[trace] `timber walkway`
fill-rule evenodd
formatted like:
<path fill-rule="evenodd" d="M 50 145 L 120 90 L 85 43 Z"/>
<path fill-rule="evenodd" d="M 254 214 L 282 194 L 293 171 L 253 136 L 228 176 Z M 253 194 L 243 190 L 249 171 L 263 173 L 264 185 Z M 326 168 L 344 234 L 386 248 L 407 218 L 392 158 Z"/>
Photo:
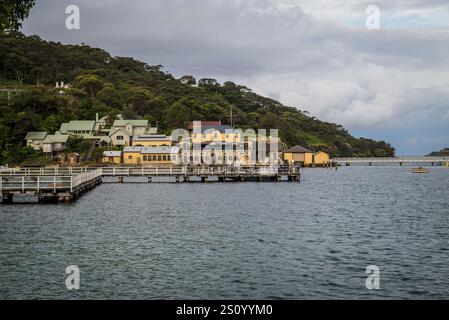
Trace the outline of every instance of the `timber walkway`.
<path fill-rule="evenodd" d="M 239 167 L 219 166 L 190 165 L 186 166 L 142 167 L 104 167 L 100 168 L 82 167 L 10 168 L 0 169 L 0 195 L 3 203 L 13 203 L 14 194 L 26 194 L 36 196 L 40 202 L 74 202 L 78 197 L 102 183 L 102 177 L 109 177 L 115 179 L 119 182 L 124 182 L 125 177 L 146 177 L 149 183 L 158 177 L 167 177 L 172 179 L 176 182 L 189 182 L 193 179 L 198 179 L 202 182 L 206 182 L 213 177 L 220 182 L 229 181 L 279 181 L 283 179 L 300 182 L 301 168 L 296 166 L 243 166 Z"/>
<path fill-rule="evenodd" d="M 335 158 L 330 160 L 335 162 L 339 165 L 344 165 L 348 166 L 353 165 L 358 165 L 362 166 L 365 165 L 369 166 L 380 165 L 396 165 L 403 166 L 407 165 L 436 166 L 444 166 L 449 160 L 449 156 L 406 156 L 402 157 L 384 157 L 362 158 L 363 157 L 355 158 Z"/>

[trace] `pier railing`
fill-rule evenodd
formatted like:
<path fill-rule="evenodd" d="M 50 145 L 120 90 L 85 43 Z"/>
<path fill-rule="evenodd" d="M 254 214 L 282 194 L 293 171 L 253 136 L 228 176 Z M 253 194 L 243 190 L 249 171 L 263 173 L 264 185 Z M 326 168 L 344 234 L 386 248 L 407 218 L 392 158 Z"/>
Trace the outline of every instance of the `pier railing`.
<path fill-rule="evenodd" d="M 106 167 L 102 168 L 102 172 L 103 176 L 108 176 L 112 177 L 119 176 L 195 176 L 201 176 L 205 175 L 210 176 L 223 176 L 246 175 L 295 175 L 300 173 L 300 168 L 292 166 L 242 166 L 238 167 L 220 166 L 169 166 L 167 167 Z"/>
<path fill-rule="evenodd" d="M 96 168 L 94 167 L 58 167 L 36 168 L 9 168 L 0 170 L 0 176 L 6 177 L 23 176 L 27 177 L 50 176 L 77 176 L 85 173 L 89 173 L 99 171 L 104 176 L 156 176 L 197 175 L 199 176 L 204 175 L 214 176 L 231 175 L 294 175 L 300 173 L 300 168 L 296 166 L 281 165 L 265 166 L 267 165 L 245 166 L 240 166 L 236 167 L 221 165 L 207 166 L 209 165 L 192 165 L 184 166 L 174 165 L 172 166 L 150 166 L 126 167 L 120 166 Z"/>
<path fill-rule="evenodd" d="M 147 177 L 149 183 L 153 177 L 174 177 L 176 182 L 180 182 L 182 176 L 184 182 L 189 182 L 191 177 L 200 177 L 202 182 L 206 182 L 210 177 L 215 177 L 220 183 L 227 180 L 240 181 L 278 181 L 287 176 L 289 181 L 300 181 L 301 167 L 293 166 L 242 166 L 238 167 L 226 166 L 203 166 L 177 166 L 155 167 L 111 167 L 93 168 L 89 167 L 79 168 L 42 168 L 0 169 L 0 197 L 3 203 L 13 203 L 14 195 L 29 193 L 36 195 L 41 202 L 51 201 L 68 202 L 73 201 L 85 192 L 102 183 L 102 177 L 118 177 L 119 182 L 123 182 L 124 177 Z"/>
<path fill-rule="evenodd" d="M 0 175 L 5 176 L 56 176 L 54 175 L 69 176 L 76 175 L 91 171 L 93 171 L 98 168 L 86 167 L 44 167 L 42 168 L 4 168 L 0 169 Z"/>
<path fill-rule="evenodd" d="M 363 157 L 341 158 L 337 158 L 331 159 L 340 163 L 436 163 L 449 161 L 449 156 L 405 156 L 403 157 Z"/>
<path fill-rule="evenodd" d="M 25 175 L 21 175 L 16 171 L 16 175 L 4 176 L 0 176 L 0 193 L 14 191 L 19 191 L 23 193 L 31 191 L 37 192 L 37 193 L 45 191 L 52 192 L 62 191 L 73 192 L 75 189 L 84 184 L 102 176 L 101 169 L 94 169 L 96 170 L 89 171 L 74 175 L 42 175 L 30 176 L 29 172 Z"/>

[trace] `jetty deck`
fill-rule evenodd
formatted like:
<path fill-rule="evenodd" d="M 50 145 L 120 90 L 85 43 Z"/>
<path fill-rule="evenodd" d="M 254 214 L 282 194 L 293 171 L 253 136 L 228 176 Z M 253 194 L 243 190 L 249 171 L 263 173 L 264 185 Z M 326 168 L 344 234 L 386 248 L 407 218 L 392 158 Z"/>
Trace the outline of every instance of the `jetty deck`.
<path fill-rule="evenodd" d="M 293 166 L 250 166 L 240 167 L 218 166 L 192 166 L 144 167 L 104 167 L 100 168 L 80 167 L 17 168 L 0 169 L 0 195 L 3 203 L 13 203 L 14 195 L 25 194 L 36 196 L 40 202 L 71 202 L 76 200 L 79 196 L 101 184 L 104 177 L 111 177 L 121 184 L 126 177 L 146 177 L 148 182 L 152 182 L 154 177 L 170 177 L 176 182 L 189 182 L 195 178 L 205 183 L 212 178 L 219 182 L 230 181 L 278 181 L 283 180 L 300 182 L 301 167 Z"/>
<path fill-rule="evenodd" d="M 73 175 L 35 175 L 11 174 L 4 176 L 2 172 L 0 179 L 0 194 L 3 203 L 13 203 L 13 198 L 15 194 L 25 194 L 34 195 L 38 197 L 39 202 L 70 202 L 75 200 L 84 193 L 94 188 L 102 182 L 102 175 L 100 169 L 94 170 Z"/>
<path fill-rule="evenodd" d="M 344 165 L 349 166 L 353 165 L 364 166 L 390 166 L 394 165 L 403 166 L 410 165 L 433 166 L 442 166 L 449 162 L 449 156 L 405 156 L 403 157 L 384 157 L 360 158 L 335 158 L 331 160 L 335 162 L 339 165 Z"/>

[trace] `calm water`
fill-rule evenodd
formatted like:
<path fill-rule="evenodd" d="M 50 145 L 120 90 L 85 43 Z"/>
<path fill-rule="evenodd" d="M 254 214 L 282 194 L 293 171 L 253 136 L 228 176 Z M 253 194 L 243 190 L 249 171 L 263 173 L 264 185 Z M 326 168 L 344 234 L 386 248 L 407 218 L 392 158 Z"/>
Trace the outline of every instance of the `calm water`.
<path fill-rule="evenodd" d="M 304 170 L 302 183 L 276 183 L 104 184 L 80 199 L 75 205 L 34 205 L 0 206 L 0 298 L 129 299 L 206 298 L 212 299 L 231 298 L 282 298 L 286 299 L 321 298 L 344 299 L 398 298 L 449 299 L 449 170 L 433 167 L 428 175 L 410 174 L 409 168 L 389 167 L 345 167 L 335 171 L 320 169 Z M 65 267 L 77 264 L 81 271 L 81 291 L 68 291 L 65 286 Z M 381 290 L 371 291 L 365 288 L 366 267 L 373 264 L 381 268 Z"/>

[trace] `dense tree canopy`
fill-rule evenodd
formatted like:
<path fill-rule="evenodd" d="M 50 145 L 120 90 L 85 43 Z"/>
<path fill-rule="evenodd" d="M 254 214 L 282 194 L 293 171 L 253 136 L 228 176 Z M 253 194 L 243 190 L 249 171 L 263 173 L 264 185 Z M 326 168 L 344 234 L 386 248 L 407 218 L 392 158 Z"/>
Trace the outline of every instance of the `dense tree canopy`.
<path fill-rule="evenodd" d="M 446 149 L 443 149 L 439 151 L 435 151 L 429 154 L 429 156 L 449 156 L 449 148 L 444 148 Z"/>
<path fill-rule="evenodd" d="M 120 112 L 126 117 L 145 118 L 165 132 L 173 128 L 186 126 L 187 122 L 194 120 L 219 120 L 230 123 L 230 110 L 232 109 L 234 125 L 238 128 L 277 128 L 287 147 L 299 144 L 312 149 L 325 151 L 334 156 L 394 156 L 394 150 L 387 142 L 353 138 L 341 125 L 321 121 L 296 108 L 285 106 L 278 101 L 258 95 L 248 88 L 231 82 L 220 83 L 214 79 L 201 79 L 197 81 L 191 75 L 177 79 L 163 70 L 161 65 L 151 66 L 131 58 L 113 57 L 103 50 L 83 45 L 63 45 L 59 43 L 42 41 L 38 36 L 25 37 L 22 33 L 0 34 L 0 88 L 18 88 L 8 101 L 6 94 L 0 93 L 0 163 L 17 163 L 28 154 L 21 151 L 28 130 L 46 130 L 51 132 L 59 127 L 62 122 L 77 119 L 94 119 L 96 113 L 108 117 L 109 126 Z M 70 89 L 55 89 L 55 82 L 71 83 Z"/>
<path fill-rule="evenodd" d="M 28 16 L 30 9 L 35 5 L 35 0 L 0 0 L 0 32 L 9 31 L 17 31 L 21 26 L 23 20 Z"/>

